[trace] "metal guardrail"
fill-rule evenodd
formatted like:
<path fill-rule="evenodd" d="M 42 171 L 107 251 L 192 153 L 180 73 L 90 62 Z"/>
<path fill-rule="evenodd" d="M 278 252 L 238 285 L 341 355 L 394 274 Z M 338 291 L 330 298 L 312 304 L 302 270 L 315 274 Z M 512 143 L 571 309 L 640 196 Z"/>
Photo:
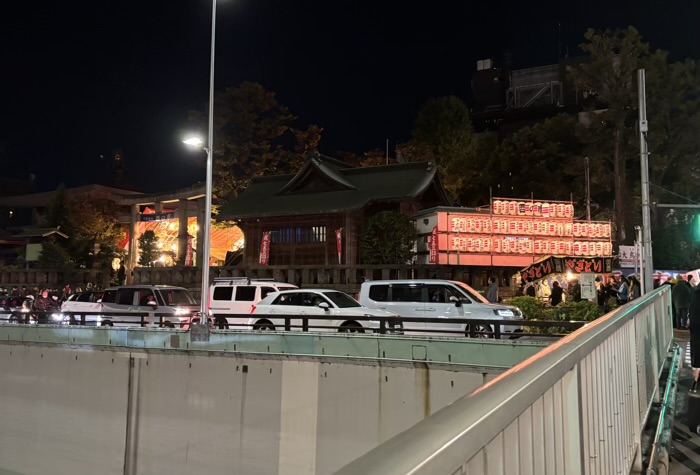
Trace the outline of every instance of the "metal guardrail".
<path fill-rule="evenodd" d="M 247 321 L 251 315 L 239 315 L 233 320 L 239 319 L 242 323 L 232 323 L 228 321 L 224 324 L 210 318 L 212 328 L 249 330 L 319 331 L 336 331 L 354 333 L 403 334 L 407 323 L 426 323 L 426 328 L 420 330 L 420 334 L 439 336 L 458 336 L 476 338 L 493 338 L 531 336 L 561 337 L 567 332 L 576 330 L 589 323 L 581 321 L 504 319 L 482 319 L 450 318 L 448 322 L 441 318 L 417 317 L 393 317 L 357 316 L 341 318 L 336 316 L 298 315 L 259 315 L 260 318 L 284 322 L 271 328 L 263 325 L 250 325 Z M 183 316 L 170 313 L 148 312 L 135 312 L 127 314 L 120 312 L 99 312 L 99 314 L 82 312 L 40 312 L 32 311 L 12 314 L 22 318 L 10 323 L 25 324 L 51 324 L 112 326 L 117 325 L 138 327 L 157 326 L 163 328 L 189 328 L 191 321 Z M 359 324 L 358 325 L 332 326 L 324 323 L 330 320 Z M 196 323 L 201 318 L 197 313 L 191 316 Z M 431 324 L 439 324 L 443 329 L 430 328 Z M 455 329 L 444 329 L 445 322 Z M 99 315 L 101 321 L 94 320 Z M 527 331 L 529 329 L 540 331 Z"/>
<path fill-rule="evenodd" d="M 648 475 L 668 474 L 669 470 L 671 446 L 670 447 L 671 436 L 675 414 L 675 403 L 678 384 L 678 379 L 682 364 L 682 352 L 680 347 L 675 343 L 668 357 L 668 375 L 659 413 L 645 474 Z"/>
<path fill-rule="evenodd" d="M 641 437 L 652 403 L 659 400 L 659 378 L 673 337 L 670 288 L 664 286 L 616 310 L 558 341 L 474 392 L 441 410 L 344 467 L 335 475 L 455 475 L 504 474 L 535 475 L 543 474 L 592 475 L 625 474 L 642 470 Z"/>

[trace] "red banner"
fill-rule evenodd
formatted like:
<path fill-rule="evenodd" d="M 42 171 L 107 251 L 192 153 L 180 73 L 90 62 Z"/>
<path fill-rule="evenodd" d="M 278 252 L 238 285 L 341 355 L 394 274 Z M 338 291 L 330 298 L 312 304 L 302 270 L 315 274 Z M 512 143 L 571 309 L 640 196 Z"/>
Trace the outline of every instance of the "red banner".
<path fill-rule="evenodd" d="M 429 244 L 430 253 L 429 256 L 429 264 L 438 264 L 438 236 L 437 225 L 433 229 Z"/>
<path fill-rule="evenodd" d="M 185 261 L 185 266 L 190 266 L 190 267 L 194 265 L 194 260 L 193 243 L 192 245 L 193 240 L 193 236 L 189 235 L 187 235 L 187 243 Z"/>
<path fill-rule="evenodd" d="M 259 264 L 263 266 L 268 266 L 269 264 L 270 249 L 271 237 L 271 232 L 263 232 L 261 242 L 259 258 Z"/>
<path fill-rule="evenodd" d="M 335 235 L 337 247 L 338 264 L 342 264 L 342 234 L 343 228 L 342 228 L 335 230 Z"/>

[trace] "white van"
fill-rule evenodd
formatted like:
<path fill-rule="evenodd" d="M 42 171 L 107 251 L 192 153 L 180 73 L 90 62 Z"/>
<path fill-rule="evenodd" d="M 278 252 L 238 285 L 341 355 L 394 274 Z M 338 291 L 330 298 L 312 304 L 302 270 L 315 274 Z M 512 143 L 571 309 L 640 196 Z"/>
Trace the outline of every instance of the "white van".
<path fill-rule="evenodd" d="M 277 282 L 266 279 L 234 278 L 215 278 L 210 290 L 210 299 L 209 312 L 216 326 L 220 328 L 229 328 L 229 324 L 235 328 L 241 328 L 247 324 L 254 305 L 258 303 L 271 293 L 280 291 L 297 289 L 298 287 L 292 284 Z"/>
<path fill-rule="evenodd" d="M 469 323 L 449 323 L 449 319 L 486 319 L 509 320 L 522 318 L 522 312 L 517 307 L 489 303 L 482 295 L 466 284 L 456 281 L 427 279 L 423 280 L 384 280 L 362 282 L 359 302 L 366 307 L 386 310 L 406 318 L 435 318 L 436 322 L 402 322 L 405 334 L 425 334 L 435 336 L 456 336 L 456 333 L 439 333 L 439 331 L 458 331 L 460 335 L 469 336 L 471 329 Z M 477 324 L 473 330 L 479 337 L 488 338 L 492 336 L 487 333 L 495 331 L 491 325 Z M 503 326 L 499 327 L 502 333 L 512 333 L 523 329 L 519 326 Z"/>

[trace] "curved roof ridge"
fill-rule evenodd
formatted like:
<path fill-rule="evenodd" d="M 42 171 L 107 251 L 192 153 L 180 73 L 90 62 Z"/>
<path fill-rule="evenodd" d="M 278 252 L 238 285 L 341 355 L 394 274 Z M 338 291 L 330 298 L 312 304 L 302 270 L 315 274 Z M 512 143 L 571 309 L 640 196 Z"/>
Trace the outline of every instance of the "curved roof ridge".
<path fill-rule="evenodd" d="M 316 154 L 310 157 L 300 171 L 285 185 L 276 194 L 282 194 L 294 189 L 298 185 L 306 178 L 311 170 L 315 170 L 342 187 L 346 189 L 356 189 L 356 187 L 345 179 L 338 173 L 329 166 L 323 164 L 320 154 Z"/>

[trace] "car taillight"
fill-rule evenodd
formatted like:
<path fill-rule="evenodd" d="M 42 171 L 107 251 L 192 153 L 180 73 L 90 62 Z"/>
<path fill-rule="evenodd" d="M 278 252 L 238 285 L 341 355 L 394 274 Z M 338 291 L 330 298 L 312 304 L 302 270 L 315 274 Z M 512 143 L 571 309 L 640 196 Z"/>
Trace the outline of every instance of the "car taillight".
<path fill-rule="evenodd" d="M 251 308 L 251 310 L 250 314 L 254 314 L 254 313 L 256 309 L 256 305 L 252 305 Z"/>

